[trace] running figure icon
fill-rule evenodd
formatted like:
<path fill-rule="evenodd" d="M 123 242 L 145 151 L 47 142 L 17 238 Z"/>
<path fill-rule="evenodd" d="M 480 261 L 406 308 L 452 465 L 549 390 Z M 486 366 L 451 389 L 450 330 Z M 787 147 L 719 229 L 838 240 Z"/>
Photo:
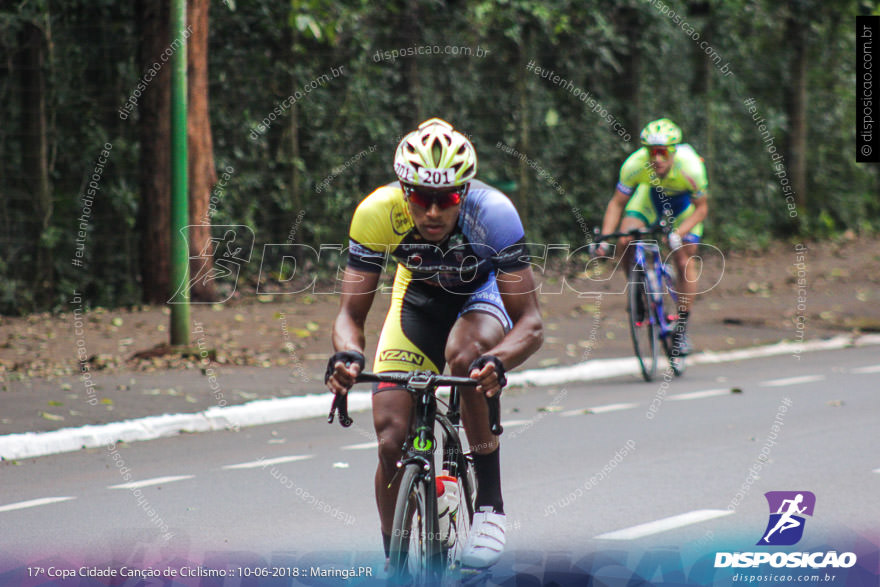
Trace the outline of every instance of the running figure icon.
<path fill-rule="evenodd" d="M 763 541 L 769 544 L 769 539 L 772 534 L 778 530 L 780 534 L 786 530 L 801 526 L 801 522 L 791 516 L 796 513 L 800 514 L 807 510 L 806 506 L 799 508 L 798 504 L 802 503 L 804 498 L 803 494 L 799 493 L 794 499 L 783 501 L 776 513 L 782 515 L 772 530 L 764 537 Z M 786 512 L 781 511 L 786 507 L 788 503 L 788 508 Z"/>
<path fill-rule="evenodd" d="M 816 499 L 813 493 L 806 491 L 789 492 L 784 490 L 765 493 L 771 513 L 763 536 L 757 545 L 792 545 L 798 542 L 803 534 L 805 523 L 805 516 L 812 516 Z"/>

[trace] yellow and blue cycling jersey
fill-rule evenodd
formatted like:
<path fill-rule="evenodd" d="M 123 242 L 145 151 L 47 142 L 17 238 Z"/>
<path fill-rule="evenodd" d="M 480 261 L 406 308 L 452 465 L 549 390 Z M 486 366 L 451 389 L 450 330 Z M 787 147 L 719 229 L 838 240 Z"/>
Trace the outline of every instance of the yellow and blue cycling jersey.
<path fill-rule="evenodd" d="M 498 290 L 495 276 L 499 271 L 514 272 L 529 266 L 524 230 L 518 214 L 512 203 L 503 193 L 482 182 L 473 180 L 462 204 L 455 229 L 442 244 L 426 242 L 415 229 L 401 188 L 397 182 L 380 187 L 364 199 L 356 210 L 351 224 L 348 266 L 363 271 L 382 272 L 390 255 L 398 264 L 392 294 L 391 305 L 381 333 L 373 367 L 374 372 L 419 370 L 426 369 L 441 373 L 445 366 L 445 344 L 450 330 L 460 315 L 474 311 L 493 315 L 507 331 L 513 327 Z"/>
<path fill-rule="evenodd" d="M 518 214 L 511 201 L 500 191 L 477 180 L 470 182 L 470 188 L 461 206 L 457 225 L 447 240 L 439 245 L 425 241 L 419 234 L 410 218 L 402 190 L 396 182 L 379 188 L 370 194 L 356 209 L 350 229 L 349 265 L 360 270 L 379 272 L 383 270 L 388 254 L 412 274 L 412 280 L 422 280 L 453 293 L 472 293 L 477 290 L 491 271 L 515 271 L 528 266 L 527 252 L 524 242 L 524 230 Z"/>
<path fill-rule="evenodd" d="M 708 185 L 706 170 L 702 159 L 689 144 L 681 144 L 676 146 L 673 164 L 668 174 L 662 178 L 656 175 L 651 165 L 649 149 L 643 147 L 631 154 L 621 167 L 617 189 L 627 195 L 631 196 L 625 209 L 626 216 L 639 218 L 648 225 L 654 224 L 668 209 L 675 218 L 676 226 L 693 213 L 694 207 L 692 200 L 706 196 Z M 692 229 L 686 241 L 697 242 L 702 234 L 703 226 L 702 221 Z"/>

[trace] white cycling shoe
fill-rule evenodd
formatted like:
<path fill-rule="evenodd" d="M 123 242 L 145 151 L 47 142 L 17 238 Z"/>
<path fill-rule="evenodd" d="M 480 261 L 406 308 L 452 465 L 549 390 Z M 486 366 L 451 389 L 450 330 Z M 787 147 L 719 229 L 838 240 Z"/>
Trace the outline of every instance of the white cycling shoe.
<path fill-rule="evenodd" d="M 474 515 L 469 537 L 461 558 L 462 567 L 477 568 L 486 568 L 496 563 L 502 554 L 505 544 L 505 514 L 494 512 L 492 506 L 483 506 Z"/>

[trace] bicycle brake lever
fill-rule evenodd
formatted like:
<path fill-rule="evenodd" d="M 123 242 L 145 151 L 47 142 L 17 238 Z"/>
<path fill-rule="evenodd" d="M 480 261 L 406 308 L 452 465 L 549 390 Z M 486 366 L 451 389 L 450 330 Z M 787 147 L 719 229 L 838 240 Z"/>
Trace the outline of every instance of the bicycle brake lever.
<path fill-rule="evenodd" d="M 339 418 L 339 422 L 341 426 L 346 428 L 351 426 L 354 420 L 348 415 L 347 404 L 347 394 L 337 394 L 334 398 L 328 418 L 328 423 L 331 425 L 334 419 L 334 415 L 338 410 Z"/>
<path fill-rule="evenodd" d="M 500 436 L 503 432 L 503 428 L 500 421 L 500 400 L 499 395 L 494 395 L 496 396 L 486 398 L 489 411 L 489 422 L 490 430 L 493 435 Z"/>

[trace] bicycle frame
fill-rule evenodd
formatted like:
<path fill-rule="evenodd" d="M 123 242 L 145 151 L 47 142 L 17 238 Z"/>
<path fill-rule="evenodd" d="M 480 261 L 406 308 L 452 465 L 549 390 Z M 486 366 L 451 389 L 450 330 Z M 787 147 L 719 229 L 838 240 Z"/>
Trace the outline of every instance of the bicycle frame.
<path fill-rule="evenodd" d="M 476 381 L 461 377 L 443 376 L 429 371 L 378 373 L 362 372 L 357 378 L 356 382 L 386 382 L 399 384 L 414 397 L 413 411 L 410 428 L 398 469 L 402 470 L 410 463 L 420 464 L 421 480 L 430 482 L 435 478 L 434 453 L 436 446 L 434 423 L 439 423 L 443 433 L 443 453 L 441 470 L 445 469 L 462 480 L 465 495 L 473 495 L 475 489 L 466 474 L 468 453 L 463 452 L 460 437 L 460 392 L 457 386 L 476 385 Z M 354 422 L 347 414 L 347 395 L 335 395 L 327 423 L 332 423 L 338 410 L 340 424 L 346 428 Z M 499 397 L 487 398 L 489 409 L 489 425 L 494 434 L 500 435 L 503 431 L 500 421 Z M 452 387 L 446 414 L 437 412 L 436 388 L 445 385 Z M 473 516 L 473 504 L 466 499 L 469 519 Z"/>
<path fill-rule="evenodd" d="M 659 340 L 664 348 L 671 367 L 677 376 L 684 372 L 684 358 L 674 348 L 672 334 L 674 334 L 678 319 L 679 294 L 676 289 L 677 285 L 670 267 L 661 258 L 659 243 L 655 240 L 649 241 L 641 240 L 650 235 L 667 235 L 674 224 L 670 221 L 663 220 L 651 227 L 634 229 L 602 235 L 597 227 L 595 230 L 597 242 L 611 238 L 628 237 L 635 239 L 630 245 L 634 247 L 631 271 L 629 276 L 631 288 L 636 283 L 642 283 L 649 308 L 645 317 L 653 340 Z M 635 350 L 644 378 L 649 381 L 653 378 L 656 362 L 656 355 L 654 343 L 650 342 L 651 362 L 646 364 L 642 356 L 636 329 L 641 327 L 630 317 Z M 664 289 L 668 291 L 674 306 L 668 316 L 664 307 Z"/>
<path fill-rule="evenodd" d="M 676 290 L 673 276 L 666 263 L 662 261 L 659 245 L 654 241 L 635 241 L 634 261 L 633 267 L 641 267 L 646 277 L 646 287 L 653 306 L 649 319 L 653 320 L 660 329 L 658 337 L 664 339 L 674 331 L 673 325 L 677 317 L 671 319 L 664 310 L 663 301 L 664 286 L 669 292 L 674 304 L 678 305 L 678 295 Z"/>
<path fill-rule="evenodd" d="M 460 392 L 456 386 L 452 386 L 446 413 L 437 412 L 436 386 L 428 384 L 424 387 L 407 386 L 406 388 L 414 397 L 413 415 L 411 421 L 410 433 L 404 447 L 404 454 L 398 465 L 398 469 L 403 470 L 410 462 L 421 465 L 423 480 L 430 483 L 436 476 L 434 457 L 436 442 L 433 423 L 437 422 L 441 428 L 443 440 L 443 452 L 440 470 L 448 470 L 450 475 L 460 478 L 465 495 L 472 495 L 475 488 L 471 487 L 469 476 L 460 473 L 466 472 L 469 452 L 465 452 L 461 444 L 460 427 Z M 470 500 L 466 500 L 469 520 L 473 515 L 473 507 Z"/>
<path fill-rule="evenodd" d="M 417 371 L 405 373 L 360 373 L 355 382 L 381 382 L 399 385 L 413 397 L 413 402 L 408 435 L 400 459 L 397 463 L 397 472 L 389 487 L 398 479 L 400 484 L 394 514 L 394 531 L 391 542 L 390 559 L 395 574 L 406 574 L 407 557 L 411 554 L 409 549 L 415 546 L 416 576 L 420 571 L 427 573 L 426 578 L 430 583 L 443 576 L 447 570 L 453 568 L 462 541 L 456 541 L 455 547 L 443 543 L 447 538 L 440 535 L 436 487 L 437 473 L 434 456 L 436 449 L 435 425 L 439 425 L 443 439 L 443 446 L 441 471 L 445 469 L 459 481 L 459 501 L 458 524 L 466 524 L 464 533 L 473 521 L 475 488 L 470 475 L 469 455 L 462 449 L 459 386 L 478 384 L 470 378 L 444 376 L 428 371 Z M 345 427 L 353 423 L 347 412 L 347 395 L 336 395 L 327 421 L 332 422 L 334 414 L 338 409 L 341 424 Z M 501 432 L 499 403 L 497 397 L 488 398 L 490 430 Z M 446 413 L 438 412 L 436 389 L 442 385 L 452 386 Z M 414 529 L 419 533 L 414 538 L 410 532 Z"/>

